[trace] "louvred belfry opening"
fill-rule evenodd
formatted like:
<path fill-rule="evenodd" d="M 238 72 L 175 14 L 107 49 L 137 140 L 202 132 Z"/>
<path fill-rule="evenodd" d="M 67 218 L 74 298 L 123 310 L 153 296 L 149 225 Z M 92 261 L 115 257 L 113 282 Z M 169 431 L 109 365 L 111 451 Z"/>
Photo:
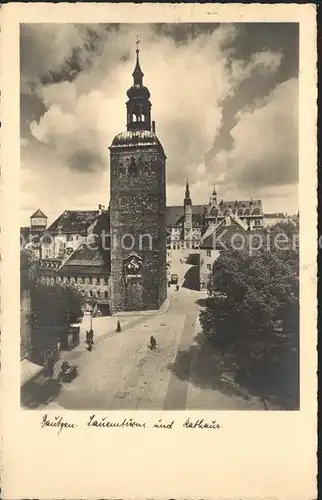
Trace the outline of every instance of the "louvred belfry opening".
<path fill-rule="evenodd" d="M 127 131 L 142 130 L 151 130 L 151 103 L 149 100 L 150 96 L 150 92 L 143 84 L 143 77 L 144 75 L 141 69 L 139 59 L 139 48 L 136 48 L 136 65 L 132 74 L 133 78 L 133 84 L 126 93 L 129 99 L 126 104 L 127 110 Z M 139 39 L 136 44 L 139 45 Z"/>

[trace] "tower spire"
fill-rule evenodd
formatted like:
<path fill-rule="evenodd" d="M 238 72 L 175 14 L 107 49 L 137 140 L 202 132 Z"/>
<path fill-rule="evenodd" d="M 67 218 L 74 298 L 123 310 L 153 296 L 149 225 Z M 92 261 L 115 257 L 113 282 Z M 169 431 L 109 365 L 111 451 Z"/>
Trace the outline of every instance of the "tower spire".
<path fill-rule="evenodd" d="M 192 203 L 190 194 L 190 190 L 189 185 L 188 178 L 187 176 L 186 184 L 185 197 L 184 202 L 184 206 L 191 205 Z"/>
<path fill-rule="evenodd" d="M 137 34 L 136 47 L 136 64 L 132 74 L 133 78 L 133 85 L 128 89 L 127 94 L 129 99 L 126 104 L 127 110 L 127 130 L 151 130 L 151 111 L 150 92 L 143 84 L 143 73 L 140 66 L 139 55 L 139 46 L 140 40 Z"/>
<path fill-rule="evenodd" d="M 142 86 L 143 84 L 143 77 L 144 75 L 140 67 L 139 56 L 139 46 L 140 40 L 138 35 L 137 34 L 136 49 L 136 65 L 134 70 L 132 74 L 134 81 L 134 85 L 137 86 Z"/>

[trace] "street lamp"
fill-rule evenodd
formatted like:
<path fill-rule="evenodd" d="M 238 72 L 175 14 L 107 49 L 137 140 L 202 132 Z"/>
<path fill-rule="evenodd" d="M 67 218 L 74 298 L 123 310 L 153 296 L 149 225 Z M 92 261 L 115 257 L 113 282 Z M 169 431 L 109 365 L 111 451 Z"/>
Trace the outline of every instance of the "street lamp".
<path fill-rule="evenodd" d="M 89 302 L 90 308 L 89 310 L 90 314 L 90 329 L 92 332 L 92 322 L 94 306 L 95 305 L 95 301 L 92 297 Z"/>

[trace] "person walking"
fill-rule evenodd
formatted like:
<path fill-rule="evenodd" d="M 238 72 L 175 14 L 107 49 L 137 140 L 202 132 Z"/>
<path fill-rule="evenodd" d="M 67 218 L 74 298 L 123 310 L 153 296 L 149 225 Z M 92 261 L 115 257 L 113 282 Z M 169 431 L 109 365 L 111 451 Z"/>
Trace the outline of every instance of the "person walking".
<path fill-rule="evenodd" d="M 151 335 L 150 340 L 150 346 L 151 350 L 155 349 L 156 347 L 156 340 L 153 335 Z"/>

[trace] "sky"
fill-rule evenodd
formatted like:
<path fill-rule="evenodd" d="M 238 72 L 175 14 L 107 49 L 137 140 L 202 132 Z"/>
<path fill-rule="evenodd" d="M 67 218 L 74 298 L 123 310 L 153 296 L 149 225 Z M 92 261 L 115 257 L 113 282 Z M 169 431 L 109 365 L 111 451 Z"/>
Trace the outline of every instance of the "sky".
<path fill-rule="evenodd" d="M 99 204 L 109 205 L 109 147 L 115 135 L 126 130 L 126 91 L 132 84 L 132 74 L 135 64 L 136 34 L 140 39 L 140 61 L 144 76 L 144 84 L 151 90 L 152 118 L 156 123 L 156 131 L 167 156 L 167 205 L 182 205 L 186 180 L 188 176 L 193 204 L 206 204 L 215 185 L 220 199 L 262 199 L 265 212 L 281 212 L 295 213 L 298 209 L 298 25 L 290 23 L 188 24 L 45 24 L 21 24 L 20 43 L 20 70 L 21 80 L 20 111 L 21 135 L 21 225 L 29 225 L 29 218 L 36 209 L 41 208 L 51 224 L 64 210 L 96 210 Z"/>

